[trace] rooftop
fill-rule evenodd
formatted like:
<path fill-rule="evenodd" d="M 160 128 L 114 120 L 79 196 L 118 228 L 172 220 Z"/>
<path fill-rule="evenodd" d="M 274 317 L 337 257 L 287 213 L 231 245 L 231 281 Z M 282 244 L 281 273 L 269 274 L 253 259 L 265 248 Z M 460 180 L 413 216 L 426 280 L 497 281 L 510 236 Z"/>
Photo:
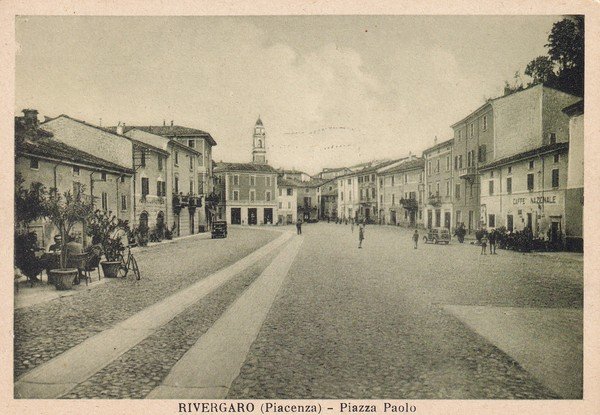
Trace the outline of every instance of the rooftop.
<path fill-rule="evenodd" d="M 271 166 L 266 164 L 244 163 L 238 163 L 219 162 L 215 163 L 214 172 L 256 172 L 277 173 L 277 170 Z"/>
<path fill-rule="evenodd" d="M 431 152 L 449 145 L 452 145 L 454 141 L 454 140 L 452 137 L 451 139 L 435 144 L 431 147 L 428 148 L 424 150 L 423 151 L 424 154 L 427 153 Z"/>
<path fill-rule="evenodd" d="M 490 169 L 514 162 L 526 159 L 540 155 L 558 150 L 568 149 L 569 145 L 568 141 L 563 143 L 559 143 L 551 144 L 547 145 L 523 152 L 512 155 L 489 163 L 483 166 L 479 167 L 479 171 Z"/>
<path fill-rule="evenodd" d="M 123 126 L 123 133 L 135 128 L 143 131 L 157 135 L 170 138 L 200 137 L 206 139 L 212 146 L 216 146 L 217 143 L 209 133 L 198 129 L 174 125 L 161 125 L 157 126 Z M 113 132 L 117 131 L 117 126 L 112 126 L 110 127 L 106 127 L 106 130 Z"/>
<path fill-rule="evenodd" d="M 399 165 L 389 169 L 384 172 L 383 174 L 395 173 L 407 171 L 417 169 L 423 169 L 425 163 L 422 158 L 415 158 L 417 159 L 408 160 L 404 162 Z"/>
<path fill-rule="evenodd" d="M 580 115 L 584 113 L 584 101 L 583 99 L 575 103 L 564 108 L 563 109 L 562 111 L 566 114 L 570 116 Z"/>

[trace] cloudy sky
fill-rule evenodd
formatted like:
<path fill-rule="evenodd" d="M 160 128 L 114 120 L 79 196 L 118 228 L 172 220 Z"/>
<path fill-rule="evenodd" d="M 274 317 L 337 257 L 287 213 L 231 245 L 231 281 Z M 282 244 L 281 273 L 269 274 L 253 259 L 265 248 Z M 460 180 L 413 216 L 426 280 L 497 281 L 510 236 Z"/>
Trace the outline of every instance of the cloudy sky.
<path fill-rule="evenodd" d="M 400 157 L 419 153 L 432 144 L 436 135 L 440 141 L 451 137 L 450 125 L 481 105 L 486 98 L 500 96 L 504 83 L 536 56 L 545 54 L 548 32 L 560 16 L 506 17 L 312 16 L 306 17 L 25 17 L 17 19 L 16 112 L 24 108 L 37 108 L 41 115 L 55 116 L 64 113 L 96 124 L 113 125 L 117 123 L 162 125 L 163 120 L 208 131 L 219 142 L 214 152 L 214 160 L 250 161 L 253 125 L 260 114 L 266 129 L 270 163 L 277 167 L 292 167 L 315 173 L 323 167 L 335 167 L 378 158 Z"/>

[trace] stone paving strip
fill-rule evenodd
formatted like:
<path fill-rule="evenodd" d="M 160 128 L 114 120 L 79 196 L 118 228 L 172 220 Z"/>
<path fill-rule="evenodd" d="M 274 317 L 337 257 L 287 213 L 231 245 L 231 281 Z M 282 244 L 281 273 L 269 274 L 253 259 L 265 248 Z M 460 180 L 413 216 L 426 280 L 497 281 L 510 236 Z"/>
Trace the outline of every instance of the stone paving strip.
<path fill-rule="evenodd" d="M 492 307 L 446 305 L 445 309 L 507 354 L 545 385 L 565 399 L 582 399 L 583 383 L 583 309 Z"/>
<path fill-rule="evenodd" d="M 171 369 L 177 362 L 214 323 L 235 300 L 264 270 L 282 248 L 279 248 L 250 267 L 181 313 L 161 328 L 65 395 L 61 398 L 82 399 L 142 399 L 166 377 Z"/>
<path fill-rule="evenodd" d="M 148 394 L 147 398 L 160 399 L 199 399 L 203 398 L 222 399 L 226 397 L 230 386 L 237 376 L 256 337 L 294 261 L 302 243 L 304 237 L 297 237 L 279 253 L 261 275 L 233 304 L 178 362 L 173 368 L 161 385 Z"/>
<path fill-rule="evenodd" d="M 105 279 L 106 283 L 93 288 L 79 291 L 74 295 L 58 298 L 14 311 L 14 378 L 18 379 L 21 375 L 46 362 L 96 334 L 110 328 L 147 307 L 234 263 L 277 237 L 277 233 L 239 230 L 232 230 L 227 239 L 203 240 L 196 238 L 179 238 L 170 244 L 144 248 L 135 254 L 142 274 L 142 280 L 136 282 L 134 278 L 116 279 Z"/>
<path fill-rule="evenodd" d="M 288 232 L 233 264 L 145 309 L 111 328 L 103 331 L 60 355 L 27 373 L 15 382 L 14 392 L 16 398 L 42 398 L 49 399 L 62 396 L 137 344 L 191 305 L 290 239 L 293 234 Z"/>

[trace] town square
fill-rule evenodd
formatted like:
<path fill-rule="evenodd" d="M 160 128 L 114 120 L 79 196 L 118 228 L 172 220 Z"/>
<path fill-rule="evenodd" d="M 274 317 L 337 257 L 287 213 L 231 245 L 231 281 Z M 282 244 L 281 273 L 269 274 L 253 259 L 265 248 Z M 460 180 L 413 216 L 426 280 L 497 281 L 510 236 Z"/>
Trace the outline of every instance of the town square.
<path fill-rule="evenodd" d="M 542 16 L 380 16 L 180 17 L 18 16 L 14 132 L 14 311 L 13 390 L 15 399 L 129 399 L 232 400 L 341 399 L 340 412 L 364 412 L 351 399 L 386 399 L 385 412 L 412 412 L 410 400 L 580 400 L 584 398 L 584 15 Z M 272 401 L 266 412 L 277 412 L 279 403 Z M 179 412 L 194 411 L 183 402 Z"/>

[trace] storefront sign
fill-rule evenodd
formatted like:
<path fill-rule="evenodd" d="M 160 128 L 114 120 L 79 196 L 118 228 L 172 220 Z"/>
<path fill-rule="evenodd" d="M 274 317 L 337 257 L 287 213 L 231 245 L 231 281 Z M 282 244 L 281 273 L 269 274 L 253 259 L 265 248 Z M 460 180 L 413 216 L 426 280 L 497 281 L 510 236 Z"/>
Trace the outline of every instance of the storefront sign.
<path fill-rule="evenodd" d="M 537 196 L 529 197 L 513 198 L 512 201 L 513 205 L 539 204 L 557 204 L 557 198 L 556 194 L 551 196 Z"/>

